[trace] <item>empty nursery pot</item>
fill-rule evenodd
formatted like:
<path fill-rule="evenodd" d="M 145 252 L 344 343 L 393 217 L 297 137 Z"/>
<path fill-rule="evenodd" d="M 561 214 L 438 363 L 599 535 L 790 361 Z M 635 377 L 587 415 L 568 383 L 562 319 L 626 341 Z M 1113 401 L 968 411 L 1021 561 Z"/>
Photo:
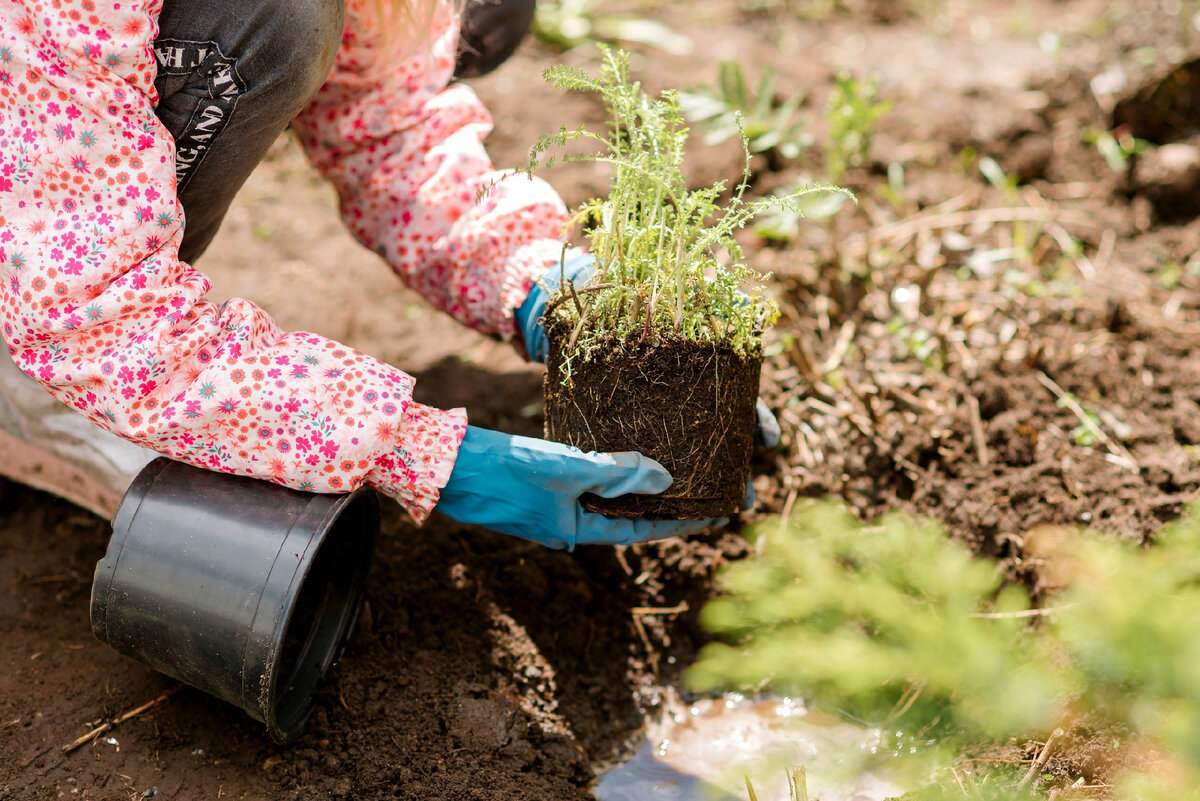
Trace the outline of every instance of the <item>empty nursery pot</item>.
<path fill-rule="evenodd" d="M 113 533 L 104 557 L 97 564 L 91 598 L 91 621 L 94 634 L 117 651 L 239 707 L 266 725 L 274 741 L 286 743 L 301 735 L 313 710 L 313 689 L 339 655 L 356 622 L 379 522 L 378 501 L 373 491 L 362 489 L 346 495 L 303 493 L 259 480 L 216 473 L 160 457 L 143 469 L 127 491 L 113 519 Z"/>

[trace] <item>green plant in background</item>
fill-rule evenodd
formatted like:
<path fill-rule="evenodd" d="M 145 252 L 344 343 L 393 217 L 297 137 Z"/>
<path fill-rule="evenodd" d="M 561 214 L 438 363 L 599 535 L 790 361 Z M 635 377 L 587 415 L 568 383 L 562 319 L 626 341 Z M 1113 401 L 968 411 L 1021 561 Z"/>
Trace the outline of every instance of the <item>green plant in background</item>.
<path fill-rule="evenodd" d="M 877 100 L 880 79 L 876 74 L 862 81 L 846 73 L 836 76 L 834 89 L 830 96 L 826 114 L 830 144 L 825 153 L 825 171 L 827 180 L 835 184 L 840 183 L 850 168 L 861 166 L 867 163 L 879 119 L 893 107 L 890 102 Z"/>
<path fill-rule="evenodd" d="M 714 145 L 745 134 L 751 154 L 765 153 L 772 162 L 771 169 L 777 169 L 784 159 L 795 159 L 812 144 L 812 136 L 805 131 L 806 121 L 798 115 L 804 95 L 795 95 L 781 99 L 777 97 L 776 86 L 777 73 L 770 67 L 764 72 L 755 90 L 749 88 L 740 64 L 734 60 L 719 63 L 716 86 L 704 86 L 693 92 L 681 92 L 679 96 L 689 119 L 700 124 L 705 133 L 704 143 Z"/>
<path fill-rule="evenodd" d="M 608 195 L 583 203 L 571 221 L 582 224 L 597 266 L 585 287 L 568 286 L 548 308 L 548 318 L 563 321 L 573 332 L 567 352 L 586 354 L 599 345 L 618 346 L 629 337 L 677 336 L 699 341 L 726 342 L 740 352 L 751 353 L 759 349 L 762 331 L 775 318 L 774 306 L 761 291 L 762 276 L 747 266 L 732 234 L 775 203 L 790 203 L 810 193 L 846 191 L 831 186 L 807 187 L 789 197 L 767 200 L 746 200 L 745 195 L 750 156 L 742 137 L 745 161 L 741 183 L 728 194 L 724 181 L 697 189 L 688 188 L 682 169 L 688 132 L 677 93 L 669 90 L 652 99 L 629 76 L 628 53 L 601 45 L 602 65 L 599 77 L 563 65 L 546 71 L 546 80 L 563 89 L 599 93 L 609 112 L 609 129 L 603 134 L 579 128 L 541 137 L 531 152 L 530 169 L 555 163 L 544 155 L 578 139 L 600 144 L 600 152 L 562 155 L 561 160 L 599 162 L 612 170 Z"/>
<path fill-rule="evenodd" d="M 843 73 L 837 77 L 826 107 L 826 120 L 829 138 L 825 145 L 823 163 L 825 180 L 834 185 L 840 184 L 851 167 L 861 166 L 867 162 L 879 119 L 891 109 L 890 102 L 878 101 L 878 76 L 860 80 Z M 753 226 L 754 233 L 762 239 L 777 242 L 789 242 L 798 235 L 800 221 L 830 219 L 832 244 L 837 251 L 839 235 L 834 220 L 848 196 L 825 193 L 802 198 L 799 202 L 777 205 L 763 214 Z M 794 183 L 781 191 L 782 196 L 791 195 L 803 185 Z M 902 187 L 903 179 L 902 172 L 897 178 Z M 840 262 L 840 257 L 835 255 L 835 261 Z M 893 175 L 889 171 L 889 183 Z"/>
<path fill-rule="evenodd" d="M 1155 275 L 1158 285 L 1167 290 L 1173 290 L 1184 284 L 1200 277 L 1200 254 L 1194 254 L 1182 265 L 1173 260 L 1166 261 L 1156 270 Z"/>
<path fill-rule="evenodd" d="M 1088 127 L 1084 132 L 1084 141 L 1093 146 L 1113 173 L 1123 174 L 1127 171 L 1131 158 L 1147 151 L 1150 146 L 1150 142 L 1134 137 L 1125 127 L 1110 131 Z"/>
<path fill-rule="evenodd" d="M 569 49 L 593 42 L 628 43 L 644 45 L 660 49 L 673 55 L 685 55 L 691 51 L 692 45 L 690 38 L 653 19 L 641 16 L 603 11 L 599 0 L 544 0 L 536 5 L 532 32 L 536 38 L 553 46 Z"/>
<path fill-rule="evenodd" d="M 1019 177 L 1017 173 L 1006 173 L 1001 165 L 989 156 L 984 156 L 978 159 L 978 167 L 982 175 L 996 190 L 1000 192 L 1006 202 L 1013 203 L 1019 199 Z"/>
<path fill-rule="evenodd" d="M 892 732 L 906 732 L 927 744 L 900 762 L 919 798 L 964 796 L 950 775 L 964 749 L 1010 738 L 1042 738 L 1051 753 L 1055 735 L 1082 726 L 1123 725 L 1135 733 L 1124 746 L 1129 770 L 1120 780 L 1144 801 L 1197 798 L 1200 783 L 1200 643 L 1193 630 L 1200 615 L 1200 508 L 1161 532 L 1156 545 L 1148 549 L 1073 530 L 1045 527 L 1025 535 L 1026 556 L 1039 560 L 1044 582 L 1060 588 L 1042 609 L 1031 609 L 1023 589 L 1005 585 L 995 563 L 974 556 L 935 524 L 896 515 L 865 525 L 834 504 L 813 503 L 787 521 L 767 521 L 755 528 L 755 555 L 727 568 L 720 581 L 728 594 L 705 607 L 702 622 L 726 641 L 706 647 L 688 677 L 697 688 L 770 690 L 804 697 Z M 1021 797 L 1038 782 L 1042 761 L 990 773 L 974 797 L 999 800 Z"/>

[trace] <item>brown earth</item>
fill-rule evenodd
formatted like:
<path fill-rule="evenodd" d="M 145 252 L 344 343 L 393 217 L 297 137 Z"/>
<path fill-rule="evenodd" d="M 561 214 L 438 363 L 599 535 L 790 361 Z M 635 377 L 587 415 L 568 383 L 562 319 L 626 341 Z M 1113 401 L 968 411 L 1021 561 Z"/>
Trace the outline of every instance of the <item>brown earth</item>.
<path fill-rule="evenodd" d="M 849 2 L 824 21 L 794 13 L 819 5 L 712 0 L 666 15 L 696 43 L 689 57 L 642 47 L 636 68 L 652 89 L 714 80 L 717 60 L 738 57 L 752 80 L 772 64 L 782 91 L 803 93 L 818 147 L 782 172 L 759 171 L 756 193 L 799 179 L 819 161 L 823 104 L 836 70 L 877 71 L 894 109 L 883 118 L 870 161 L 846 177 L 860 200 L 831 226 L 810 222 L 789 242 L 766 247 L 746 232 L 750 262 L 772 272 L 786 316 L 770 340 L 762 392 L 782 419 L 784 445 L 756 461 L 759 514 L 784 512 L 800 498 L 833 494 L 866 516 L 898 507 L 937 516 L 978 551 L 1003 559 L 1011 576 L 1043 590 L 1023 550 L 1023 534 L 1037 523 L 1089 523 L 1106 535 L 1146 540 L 1200 490 L 1200 260 L 1200 221 L 1178 209 L 1193 176 L 1195 131 L 1169 131 L 1153 150 L 1114 171 L 1094 143 L 1120 101 L 1155 96 L 1156 79 L 1192 58 L 1200 33 L 1153 2 Z M 745 552 L 735 529 L 681 542 L 559 553 L 436 518 L 420 530 L 388 508 L 361 629 L 322 690 L 309 734 L 294 748 L 276 748 L 246 715 L 187 688 L 67 755 L 59 749 L 104 720 L 155 699 L 173 683 L 93 641 L 86 617 L 91 573 L 108 537 L 106 523 L 66 503 L 9 483 L 0 499 L 0 799 L 583 799 L 598 768 L 628 752 L 657 683 L 675 681 L 704 638 L 695 618 L 722 563 Z M 316 330 L 362 347 L 419 375 L 418 399 L 441 406 L 466 405 L 477 424 L 535 436 L 541 426 L 541 370 L 433 313 L 341 232 L 332 195 L 285 139 L 243 190 L 216 244 L 199 265 L 214 277 L 214 296 L 242 295 L 262 302 L 286 327 Z M 531 41 L 500 71 L 475 83 L 499 122 L 488 144 L 498 164 L 519 164 L 536 135 L 597 116 L 590 99 L 560 96 L 537 77 L 552 62 L 588 63 L 590 50 L 560 54 Z M 737 176 L 737 152 L 727 144 L 697 154 L 696 182 Z M 574 166 L 549 176 L 572 204 L 604 184 L 591 166 Z M 1019 184 L 994 186 L 981 176 L 977 157 L 990 157 Z M 1077 745 L 1080 766 L 1115 762 L 1092 738 Z M 1069 784 L 1074 770 L 1068 753 L 1059 768 Z"/>

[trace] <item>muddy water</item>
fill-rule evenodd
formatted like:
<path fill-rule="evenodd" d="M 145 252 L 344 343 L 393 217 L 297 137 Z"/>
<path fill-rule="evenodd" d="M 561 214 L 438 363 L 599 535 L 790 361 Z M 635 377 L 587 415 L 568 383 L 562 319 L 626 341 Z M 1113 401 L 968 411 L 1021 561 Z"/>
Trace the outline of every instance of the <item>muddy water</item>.
<path fill-rule="evenodd" d="M 732 801 L 748 799 L 745 779 L 749 778 L 759 801 L 786 801 L 798 794 L 789 790 L 789 773 L 802 767 L 807 798 L 823 801 L 880 801 L 901 795 L 904 789 L 888 778 L 887 764 L 917 749 L 919 743 L 899 732 L 861 727 L 806 708 L 804 704 L 789 698 L 749 699 L 736 694 L 686 703 L 669 693 L 658 706 L 657 716 L 648 727 L 646 742 L 632 759 L 607 771 L 600 779 L 595 794 L 600 801 Z"/>

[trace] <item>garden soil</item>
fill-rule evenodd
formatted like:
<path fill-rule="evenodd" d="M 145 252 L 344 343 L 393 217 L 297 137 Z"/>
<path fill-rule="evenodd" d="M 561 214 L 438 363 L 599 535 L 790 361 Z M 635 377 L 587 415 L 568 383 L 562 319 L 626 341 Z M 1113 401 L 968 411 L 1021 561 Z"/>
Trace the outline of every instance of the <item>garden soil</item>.
<path fill-rule="evenodd" d="M 746 553 L 741 527 L 821 496 L 837 496 L 866 518 L 894 510 L 932 515 L 1043 599 L 1053 592 L 1023 548 L 1025 534 L 1041 525 L 1092 525 L 1096 535 L 1147 542 L 1200 491 L 1200 227 L 1193 208 L 1200 158 L 1190 126 L 1165 126 L 1159 146 L 1127 164 L 1101 133 L 1113 129 L 1112 109 L 1147 97 L 1194 57 L 1199 30 L 1151 2 L 847 2 L 826 19 L 803 19 L 795 10 L 825 5 L 720 1 L 673 6 L 665 21 L 693 38 L 690 56 L 640 46 L 635 68 L 651 89 L 715 80 L 717 60 L 738 57 L 752 80 L 773 65 L 780 89 L 803 93 L 817 146 L 779 172 L 756 169 L 753 193 L 819 174 L 824 104 L 837 70 L 876 71 L 893 109 L 882 119 L 870 159 L 846 177 L 860 204 L 769 246 L 744 231 L 750 263 L 767 272 L 785 314 L 769 340 L 761 392 L 782 420 L 783 446 L 754 460 L 759 507 L 722 532 L 644 546 L 555 552 L 438 517 L 419 529 L 389 506 L 359 630 L 319 692 L 309 734 L 293 747 L 277 748 L 245 714 L 186 687 L 153 704 L 175 684 L 93 640 L 87 618 L 91 573 L 107 542 L 107 523 L 69 504 L 11 483 L 0 486 L 0 799 L 562 799 L 586 799 L 598 770 L 631 752 L 660 685 L 677 682 L 706 636 L 696 621 L 721 565 Z M 422 403 L 467 407 L 475 424 L 533 436 L 542 430 L 540 369 L 434 313 L 341 231 L 332 194 L 285 137 L 243 189 L 217 242 L 199 265 L 214 278 L 214 296 L 253 297 L 289 328 L 318 330 L 413 371 Z M 500 71 L 474 82 L 498 121 L 488 147 L 499 164 L 519 164 L 537 135 L 599 116 L 590 98 L 561 96 L 540 82 L 540 69 L 559 62 L 589 65 L 586 48 L 562 54 L 531 40 Z M 1123 758 L 1107 735 L 1080 739 L 1047 765 L 1061 783 L 1102 780 Z M 738 149 L 727 142 L 696 153 L 695 182 L 737 177 Z M 574 204 L 606 184 L 595 165 L 570 165 L 548 176 Z M 151 704 L 70 752 L 62 750 L 95 727 Z"/>

